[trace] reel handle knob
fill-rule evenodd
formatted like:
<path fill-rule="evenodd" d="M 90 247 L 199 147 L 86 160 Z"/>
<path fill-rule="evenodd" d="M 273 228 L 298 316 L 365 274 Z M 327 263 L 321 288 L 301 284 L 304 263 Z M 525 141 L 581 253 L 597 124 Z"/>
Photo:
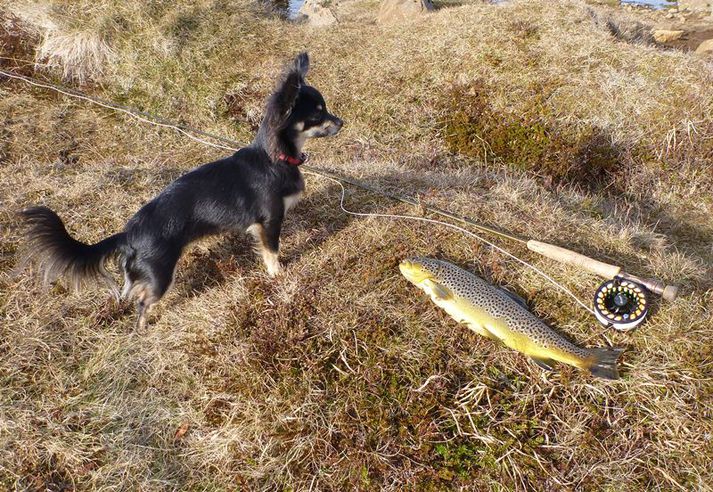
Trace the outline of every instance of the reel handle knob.
<path fill-rule="evenodd" d="M 678 295 L 679 286 L 675 285 L 668 285 L 664 287 L 661 295 L 664 300 L 668 301 L 672 301 L 676 299 Z"/>

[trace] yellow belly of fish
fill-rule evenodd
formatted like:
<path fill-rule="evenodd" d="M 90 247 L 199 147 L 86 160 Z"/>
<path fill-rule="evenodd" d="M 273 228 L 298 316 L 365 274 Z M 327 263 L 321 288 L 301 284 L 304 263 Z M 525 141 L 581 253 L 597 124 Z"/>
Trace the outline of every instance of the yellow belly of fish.
<path fill-rule="evenodd" d="M 484 310 L 473 305 L 469 302 L 461 299 L 448 299 L 436 303 L 458 322 L 463 323 L 477 333 L 486 337 L 499 340 L 505 345 L 533 358 L 540 359 L 551 359 L 583 369 L 587 368 L 589 362 L 576 355 L 559 349 L 543 347 L 524 334 L 510 328 L 506 319 L 493 317 Z"/>

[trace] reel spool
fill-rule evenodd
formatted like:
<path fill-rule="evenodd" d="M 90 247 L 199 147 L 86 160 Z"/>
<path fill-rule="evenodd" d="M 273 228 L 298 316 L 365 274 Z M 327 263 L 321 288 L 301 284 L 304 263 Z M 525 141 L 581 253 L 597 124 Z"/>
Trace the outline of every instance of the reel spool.
<path fill-rule="evenodd" d="M 617 277 L 602 284 L 596 291 L 593 304 L 596 318 L 605 326 L 610 326 L 619 331 L 628 331 L 640 325 L 645 319 L 648 313 L 648 301 L 646 288 L 639 284 L 622 278 Z"/>

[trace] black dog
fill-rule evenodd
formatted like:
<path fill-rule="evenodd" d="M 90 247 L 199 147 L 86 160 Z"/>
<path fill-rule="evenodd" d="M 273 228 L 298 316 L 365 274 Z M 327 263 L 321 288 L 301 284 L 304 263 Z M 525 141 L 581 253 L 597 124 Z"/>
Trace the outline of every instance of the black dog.
<path fill-rule="evenodd" d="M 245 231 L 253 235 L 269 275 L 274 276 L 281 272 L 278 255 L 281 226 L 287 210 L 296 203 L 304 189 L 304 182 L 298 167 L 304 160 L 301 150 L 306 138 L 336 135 L 342 126 L 342 121 L 328 112 L 322 94 L 304 82 L 309 63 L 307 53 L 301 53 L 294 61 L 267 103 L 266 113 L 253 143 L 227 158 L 201 166 L 173 182 L 159 195 L 140 209 L 127 223 L 123 231 L 92 245 L 85 244 L 72 238 L 56 213 L 45 207 L 32 207 L 21 212 L 28 227 L 27 242 L 29 256 L 37 259 L 46 281 L 50 281 L 66 273 L 77 288 L 83 280 L 95 278 L 107 281 L 118 296 L 118 287 L 104 268 L 105 259 L 114 255 L 119 257 L 126 278 L 121 297 L 136 300 L 139 313 L 138 326 L 145 326 L 149 307 L 164 295 L 172 283 L 175 266 L 185 246 L 203 236 L 230 231 Z"/>

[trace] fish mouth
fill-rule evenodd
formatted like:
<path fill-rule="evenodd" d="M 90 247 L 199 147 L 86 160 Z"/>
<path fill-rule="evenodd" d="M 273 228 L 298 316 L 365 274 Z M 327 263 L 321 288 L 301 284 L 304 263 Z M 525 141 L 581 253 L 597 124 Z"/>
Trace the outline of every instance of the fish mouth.
<path fill-rule="evenodd" d="M 418 258 L 411 258 L 400 261 L 399 268 L 404 277 L 413 284 L 418 285 L 425 280 L 432 278 L 432 274 L 426 269 L 422 262 L 420 262 Z"/>

